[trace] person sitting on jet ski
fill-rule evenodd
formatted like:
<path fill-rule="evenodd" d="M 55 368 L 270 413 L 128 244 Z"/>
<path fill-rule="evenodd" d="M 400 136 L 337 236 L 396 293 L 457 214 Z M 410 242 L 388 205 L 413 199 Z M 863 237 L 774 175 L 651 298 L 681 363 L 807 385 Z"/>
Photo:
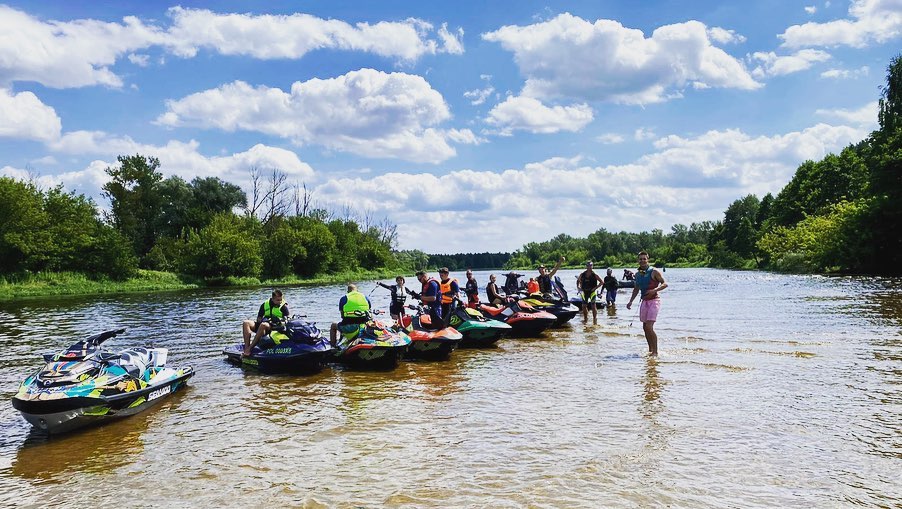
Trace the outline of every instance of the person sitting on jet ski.
<path fill-rule="evenodd" d="M 337 323 L 332 323 L 330 329 L 330 336 L 331 344 L 337 345 L 337 334 L 340 330 L 344 335 L 348 335 L 347 339 L 350 340 L 355 337 L 360 328 L 360 324 L 365 323 L 370 319 L 370 311 L 372 307 L 368 297 L 358 291 L 355 284 L 349 284 L 347 287 L 347 294 L 339 299 L 339 311 L 342 317 L 341 321 Z"/>
<path fill-rule="evenodd" d="M 496 276 L 492 273 L 489 277 L 489 282 L 485 288 L 488 300 L 493 305 L 498 305 L 506 301 L 507 296 L 500 292 L 496 283 Z"/>
<path fill-rule="evenodd" d="M 244 341 L 244 347 L 243 356 L 249 356 L 255 346 L 259 343 L 260 339 L 272 330 L 272 322 L 279 322 L 290 317 L 287 302 L 283 302 L 283 295 L 280 289 L 274 289 L 270 298 L 260 306 L 256 320 L 246 320 L 243 322 L 242 329 Z M 251 340 L 251 332 L 256 332 L 252 342 Z"/>
<path fill-rule="evenodd" d="M 390 315 L 393 320 L 397 321 L 405 314 L 404 307 L 407 297 L 405 285 L 405 278 L 399 275 L 395 279 L 397 285 L 387 285 L 381 282 L 377 282 L 378 285 L 391 291 Z"/>

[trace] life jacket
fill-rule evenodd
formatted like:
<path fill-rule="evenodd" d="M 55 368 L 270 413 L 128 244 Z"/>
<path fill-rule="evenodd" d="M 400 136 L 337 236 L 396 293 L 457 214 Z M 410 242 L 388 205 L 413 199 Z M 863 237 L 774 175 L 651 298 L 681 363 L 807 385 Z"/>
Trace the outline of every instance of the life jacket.
<path fill-rule="evenodd" d="M 263 304 L 264 310 L 264 318 L 273 318 L 280 319 L 285 318 L 282 313 L 282 307 L 287 305 L 287 302 L 283 300 L 281 304 L 277 307 L 272 306 L 271 299 L 267 299 Z"/>
<path fill-rule="evenodd" d="M 551 276 L 547 274 L 541 275 L 536 278 L 538 285 L 539 291 L 543 293 L 552 293 L 552 287 Z"/>
<path fill-rule="evenodd" d="M 452 303 L 455 297 L 452 292 L 452 282 L 457 283 L 459 289 L 459 283 L 457 279 L 453 279 L 449 278 L 447 282 L 439 282 L 441 295 L 441 304 L 448 304 Z"/>
<path fill-rule="evenodd" d="M 533 280 L 534 281 L 529 281 L 527 284 L 527 290 L 528 294 L 532 294 L 539 293 L 540 289 L 539 284 L 538 282 Z"/>
<path fill-rule="evenodd" d="M 407 296 L 402 286 L 395 285 L 391 295 L 393 303 L 403 306 L 406 302 Z"/>
<path fill-rule="evenodd" d="M 357 291 L 353 291 L 346 294 L 347 301 L 342 307 L 342 318 L 358 318 L 365 317 L 370 310 L 369 304 L 365 296 L 361 293 Z"/>
<path fill-rule="evenodd" d="M 653 273 L 655 269 L 650 266 L 644 271 L 638 268 L 635 278 L 635 284 L 640 290 L 642 299 L 644 299 L 647 291 L 658 286 L 659 282 L 653 278 Z M 656 292 L 654 299 L 659 298 Z"/>
<path fill-rule="evenodd" d="M 421 296 L 426 296 L 426 293 L 430 285 L 430 283 L 435 282 L 441 289 L 441 282 L 434 278 L 430 278 L 422 284 L 421 292 Z M 438 301 L 431 303 L 425 303 L 428 305 L 434 304 L 438 304 Z"/>

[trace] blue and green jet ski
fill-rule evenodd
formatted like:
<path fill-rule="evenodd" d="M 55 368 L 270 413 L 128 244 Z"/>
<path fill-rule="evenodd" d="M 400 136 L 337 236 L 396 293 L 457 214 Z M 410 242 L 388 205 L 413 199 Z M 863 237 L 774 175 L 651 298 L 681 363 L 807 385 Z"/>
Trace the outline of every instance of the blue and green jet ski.
<path fill-rule="evenodd" d="M 333 348 L 314 323 L 305 321 L 300 317 L 295 316 L 283 324 L 274 323 L 272 332 L 262 338 L 247 357 L 242 356 L 243 344 L 227 346 L 223 351 L 228 361 L 240 366 L 258 370 L 263 373 L 313 374 L 319 372 L 332 354 Z"/>
<path fill-rule="evenodd" d="M 126 329 L 116 329 L 91 336 L 74 344 L 61 353 L 43 355 L 46 365 L 24 380 L 12 400 L 13 405 L 33 427 L 55 434 L 108 420 L 136 414 L 159 402 L 170 394 L 180 390 L 194 373 L 192 367 L 174 368 L 166 366 L 168 350 L 164 348 L 135 348 L 113 353 L 103 350 L 101 343 L 124 332 Z"/>
<path fill-rule="evenodd" d="M 459 306 L 450 313 L 449 324 L 461 333 L 463 337 L 460 343 L 460 348 L 482 348 L 493 347 L 501 339 L 512 332 L 512 326 L 497 320 L 487 318 L 477 310 L 463 306 Z"/>
<path fill-rule="evenodd" d="M 393 330 L 381 322 L 374 319 L 370 319 L 364 323 L 339 326 L 340 337 L 334 353 L 333 361 L 355 369 L 378 370 L 386 370 L 395 369 L 411 344 L 411 339 L 403 330 Z"/>

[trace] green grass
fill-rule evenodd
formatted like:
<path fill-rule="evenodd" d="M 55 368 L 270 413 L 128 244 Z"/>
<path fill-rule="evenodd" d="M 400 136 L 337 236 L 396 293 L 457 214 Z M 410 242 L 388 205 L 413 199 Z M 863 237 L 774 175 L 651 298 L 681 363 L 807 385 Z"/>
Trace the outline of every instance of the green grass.
<path fill-rule="evenodd" d="M 264 280 L 253 277 L 233 277 L 205 280 L 168 272 L 145 270 L 139 270 L 136 277 L 123 281 L 89 278 L 83 274 L 71 272 L 40 272 L 0 278 L 0 302 L 22 298 L 68 295 L 94 295 L 182 290 L 203 287 L 223 287 L 304 286 L 326 284 L 332 284 L 391 278 L 398 274 L 397 270 L 382 269 L 371 271 L 354 271 L 320 275 L 308 278 L 293 276 L 284 278 Z"/>

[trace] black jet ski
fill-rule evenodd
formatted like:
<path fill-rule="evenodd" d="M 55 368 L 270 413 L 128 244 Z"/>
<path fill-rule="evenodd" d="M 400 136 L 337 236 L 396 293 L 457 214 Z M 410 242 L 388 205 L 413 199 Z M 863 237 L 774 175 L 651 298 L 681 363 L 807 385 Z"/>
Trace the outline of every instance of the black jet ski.
<path fill-rule="evenodd" d="M 101 345 L 104 341 L 123 333 L 126 329 L 117 329 L 98 334 L 76 343 L 63 352 L 44 355 L 45 365 L 23 381 L 12 401 L 13 406 L 35 427 L 53 434 L 69 431 L 84 426 L 135 414 L 157 403 L 170 394 L 180 390 L 195 371 L 190 367 L 174 368 L 166 366 L 168 350 L 164 348 L 134 348 L 115 353 L 106 352 Z"/>
<path fill-rule="evenodd" d="M 327 337 L 324 336 L 314 323 L 303 320 L 303 317 L 295 316 L 283 323 L 274 320 L 272 332 L 261 339 L 249 356 L 243 358 L 243 344 L 231 345 L 222 350 L 229 362 L 244 367 L 258 370 L 263 373 L 281 373 L 310 374 L 320 372 L 334 350 Z"/>

